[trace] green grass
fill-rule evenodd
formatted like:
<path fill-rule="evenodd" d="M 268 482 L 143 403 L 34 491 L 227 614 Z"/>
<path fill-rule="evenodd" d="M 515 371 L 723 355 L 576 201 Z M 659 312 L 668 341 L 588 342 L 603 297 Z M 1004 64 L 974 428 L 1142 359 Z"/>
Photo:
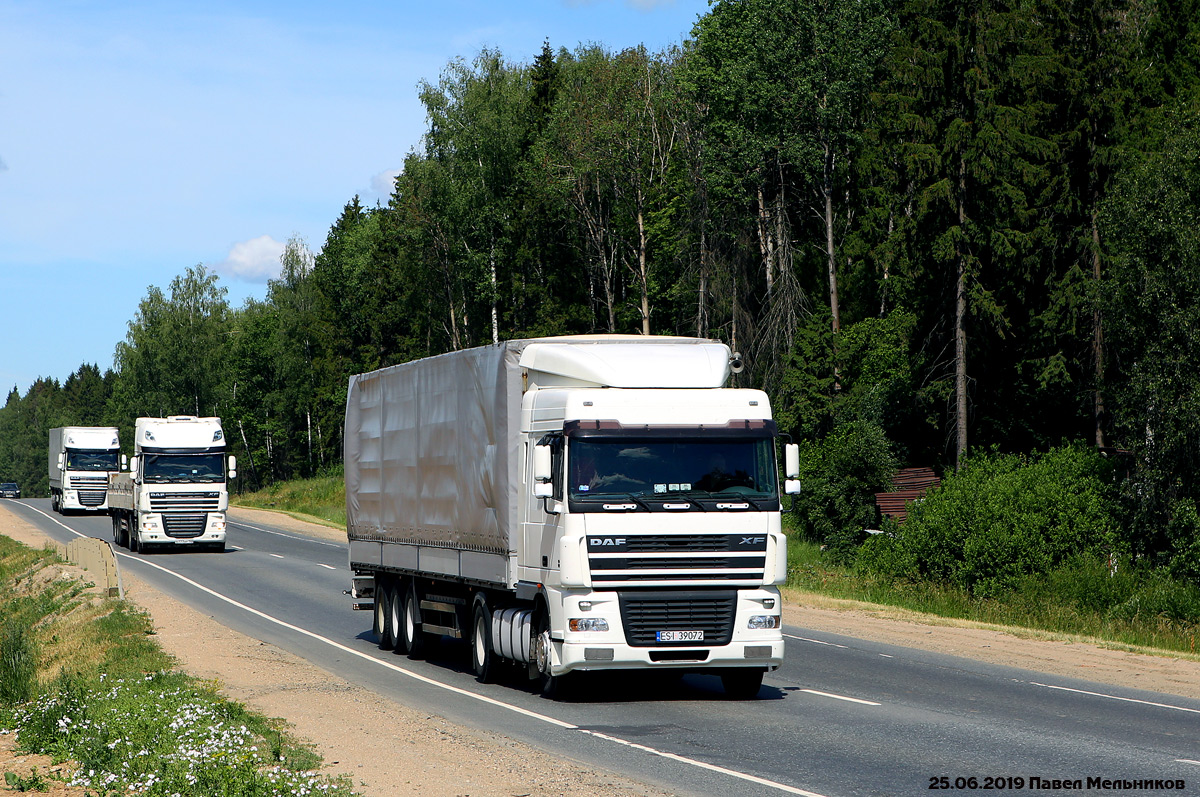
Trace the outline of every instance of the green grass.
<path fill-rule="evenodd" d="M 231 503 L 237 506 L 275 510 L 310 519 L 314 518 L 327 525 L 345 529 L 346 522 L 344 481 L 340 468 L 337 473 L 308 479 L 276 483 L 256 492 L 239 494 L 231 497 Z"/>
<path fill-rule="evenodd" d="M 261 797 L 304 794 L 353 795 L 348 781 L 311 774 L 322 763 L 312 748 L 288 735 L 282 721 L 267 718 L 221 696 L 214 686 L 173 669 L 173 660 L 156 644 L 149 616 L 124 601 L 87 594 L 80 582 L 55 578 L 51 568 L 60 561 L 51 552 L 36 552 L 0 535 L 0 617 L 5 618 L 0 643 L 0 730 L 15 732 L 20 750 L 78 764 L 64 771 L 66 779 L 98 797 L 134 793 L 158 797 Z M 28 777 L 12 772 L 5 782 L 9 789 L 30 790 L 44 784 L 35 770 Z"/>
<path fill-rule="evenodd" d="M 1125 572 L 1113 574 L 1080 564 L 1039 579 L 1028 579 L 1002 598 L 981 599 L 953 586 L 885 578 L 829 562 L 817 544 L 789 538 L 789 588 L 829 597 L 900 608 L 928 615 L 1088 638 L 1115 645 L 1195 655 L 1200 624 L 1179 618 L 1189 616 L 1190 602 L 1200 597 L 1193 585 Z"/>

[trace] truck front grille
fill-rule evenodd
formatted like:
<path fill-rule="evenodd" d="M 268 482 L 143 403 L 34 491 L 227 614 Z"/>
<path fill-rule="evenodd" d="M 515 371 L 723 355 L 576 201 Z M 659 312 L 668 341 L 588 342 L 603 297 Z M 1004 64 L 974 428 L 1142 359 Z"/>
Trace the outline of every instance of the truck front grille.
<path fill-rule="evenodd" d="M 69 481 L 69 486 L 77 491 L 79 503 L 84 506 L 99 506 L 105 502 L 108 481 L 107 474 L 92 476 L 71 475 Z"/>
<path fill-rule="evenodd" d="M 737 592 L 732 590 L 676 591 L 630 591 L 618 592 L 621 615 L 627 642 L 632 647 L 709 647 L 727 645 L 732 637 L 736 609 Z M 658 642 L 655 635 L 659 631 L 704 631 L 703 642 L 688 641 L 668 643 Z"/>
<path fill-rule="evenodd" d="M 220 492 L 151 492 L 150 497 L 150 509 L 154 512 L 205 512 L 220 511 Z"/>
<path fill-rule="evenodd" d="M 166 514 L 162 515 L 164 530 L 167 536 L 175 538 L 192 538 L 202 536 L 207 524 L 207 514 L 177 513 L 179 514 Z"/>
<path fill-rule="evenodd" d="M 767 536 L 762 535 L 696 534 L 631 534 L 625 536 L 589 535 L 586 540 L 589 553 L 589 566 L 593 583 L 606 586 L 654 586 L 664 584 L 712 582 L 719 584 L 762 584 L 766 563 Z"/>

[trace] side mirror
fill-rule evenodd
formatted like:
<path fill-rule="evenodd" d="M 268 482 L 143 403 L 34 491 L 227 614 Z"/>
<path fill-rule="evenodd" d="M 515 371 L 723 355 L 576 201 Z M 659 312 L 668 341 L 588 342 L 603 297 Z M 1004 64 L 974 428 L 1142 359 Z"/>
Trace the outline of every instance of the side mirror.
<path fill-rule="evenodd" d="M 796 495 L 801 493 L 801 482 L 796 479 L 786 479 L 784 485 L 784 493 L 790 495 Z"/>
<path fill-rule="evenodd" d="M 236 457 L 232 455 L 228 457 L 227 464 L 227 478 L 237 478 L 237 464 Z"/>
<path fill-rule="evenodd" d="M 789 480 L 793 480 L 798 478 L 800 474 L 799 449 L 798 445 L 793 443 L 785 444 L 785 478 Z"/>
<path fill-rule="evenodd" d="M 62 453 L 59 453 L 57 457 L 57 467 L 59 470 L 63 469 L 64 463 L 64 457 Z"/>
<path fill-rule="evenodd" d="M 136 478 L 138 474 L 138 472 L 140 461 L 139 457 L 135 456 L 129 459 L 129 471 L 131 475 Z"/>
<path fill-rule="evenodd" d="M 553 476 L 552 469 L 552 454 L 550 445 L 537 445 L 534 447 L 533 466 L 533 477 L 536 482 L 550 482 Z"/>
<path fill-rule="evenodd" d="M 550 482 L 535 482 L 533 485 L 533 496 L 537 499 L 553 498 L 553 484 Z"/>
<path fill-rule="evenodd" d="M 129 460 L 126 454 L 121 454 L 120 459 L 120 470 L 127 470 L 129 466 Z"/>

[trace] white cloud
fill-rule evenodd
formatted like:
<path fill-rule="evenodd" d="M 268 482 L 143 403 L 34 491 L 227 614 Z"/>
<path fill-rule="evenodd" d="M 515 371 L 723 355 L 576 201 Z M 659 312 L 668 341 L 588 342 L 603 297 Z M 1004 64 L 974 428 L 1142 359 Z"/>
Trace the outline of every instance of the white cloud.
<path fill-rule="evenodd" d="M 370 183 L 371 191 L 385 202 L 389 200 L 394 190 L 396 177 L 402 172 L 399 168 L 382 172 L 373 176 Z"/>
<path fill-rule="evenodd" d="M 234 244 L 225 260 L 213 267 L 216 272 L 224 276 L 241 281 L 264 283 L 268 280 L 278 277 L 281 269 L 281 257 L 285 249 L 285 244 L 275 240 L 267 234 L 250 240 Z"/>

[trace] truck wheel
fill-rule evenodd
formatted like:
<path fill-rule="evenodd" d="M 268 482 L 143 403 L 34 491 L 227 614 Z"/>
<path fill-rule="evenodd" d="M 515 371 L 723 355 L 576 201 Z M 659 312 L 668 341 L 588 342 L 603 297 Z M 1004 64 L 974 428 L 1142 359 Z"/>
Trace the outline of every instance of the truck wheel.
<path fill-rule="evenodd" d="M 550 620 L 547 607 L 543 606 L 536 612 L 531 645 L 531 654 L 538 673 L 541 693 L 546 698 L 560 700 L 568 699 L 575 694 L 579 673 L 567 673 L 556 675 L 551 674 L 552 658 L 552 642 L 550 638 Z"/>
<path fill-rule="evenodd" d="M 764 675 L 764 670 L 742 669 L 727 672 L 721 675 L 722 684 L 728 698 L 738 700 L 752 699 L 756 697 L 761 687 Z"/>
<path fill-rule="evenodd" d="M 400 642 L 405 653 L 412 659 L 418 659 L 423 657 L 425 652 L 426 639 L 419 627 L 420 623 L 419 606 L 415 583 L 410 583 L 408 589 L 404 591 L 403 596 L 402 622 L 399 631 Z"/>
<path fill-rule="evenodd" d="M 491 633 L 492 613 L 484 600 L 478 600 L 475 605 L 471 637 L 472 666 L 479 683 L 494 683 L 500 664 L 499 657 L 494 650 Z"/>
<path fill-rule="evenodd" d="M 128 549 L 131 553 L 138 553 L 141 549 L 140 541 L 138 532 L 133 522 L 128 522 L 126 529 Z"/>
<path fill-rule="evenodd" d="M 120 531 L 120 523 L 119 518 L 115 515 L 110 517 L 112 524 L 112 536 L 114 545 L 121 547 L 122 543 Z"/>
<path fill-rule="evenodd" d="M 381 649 L 390 650 L 395 646 L 395 627 L 392 623 L 392 604 L 395 599 L 395 593 L 389 581 L 377 581 L 375 592 L 375 609 L 378 645 Z"/>

